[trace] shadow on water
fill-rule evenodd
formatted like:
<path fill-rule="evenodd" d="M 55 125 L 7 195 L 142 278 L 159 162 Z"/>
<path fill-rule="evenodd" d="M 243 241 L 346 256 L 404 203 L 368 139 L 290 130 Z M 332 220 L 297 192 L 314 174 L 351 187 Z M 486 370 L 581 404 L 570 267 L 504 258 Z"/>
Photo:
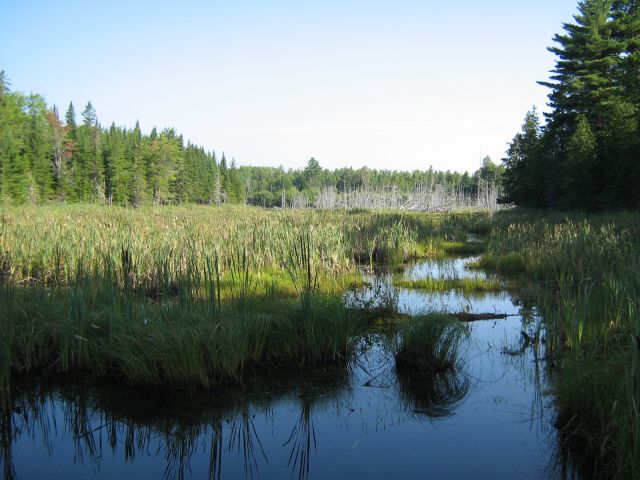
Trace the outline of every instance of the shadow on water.
<path fill-rule="evenodd" d="M 93 387 L 77 382 L 47 386 L 43 381 L 21 386 L 22 393 L 11 400 L 11 409 L 3 412 L 0 432 L 4 478 L 9 479 L 44 475 L 50 478 L 81 478 L 85 473 L 112 478 L 118 476 L 118 466 L 139 464 L 146 469 L 152 461 L 154 470 L 166 479 L 199 478 L 206 458 L 206 477 L 211 479 L 232 478 L 264 478 L 265 469 L 288 470 L 291 477 L 305 479 L 310 477 L 313 457 L 319 442 L 314 417 L 326 423 L 326 411 L 339 423 L 343 415 L 351 416 L 356 409 L 346 406 L 358 401 L 351 382 L 355 376 L 351 367 L 298 373 L 267 379 L 255 378 L 243 386 L 205 394 L 191 395 L 183 392 L 163 393 L 114 388 L 110 386 Z M 400 400 L 397 407 L 431 421 L 449 415 L 468 388 L 468 383 L 459 382 L 459 375 L 415 378 L 409 375 L 398 375 L 393 394 Z M 29 444 L 41 446 L 39 465 L 28 462 L 19 451 Z M 273 432 L 265 436 L 263 425 L 256 426 L 256 417 L 262 423 L 266 420 Z M 283 460 L 282 452 L 286 453 L 286 464 L 270 465 L 270 458 Z M 53 476 L 43 455 L 61 471 Z"/>
<path fill-rule="evenodd" d="M 197 475 L 192 469 L 192 459 L 207 453 L 208 462 L 207 477 L 214 479 L 222 478 L 224 460 L 229 456 L 241 460 L 242 472 L 236 472 L 250 478 L 260 478 L 260 465 L 268 462 L 267 453 L 254 423 L 257 412 L 269 415 L 274 404 L 283 401 L 299 403 L 300 417 L 284 445 L 291 449 L 291 469 L 298 469 L 299 477 L 305 478 L 309 471 L 310 437 L 303 441 L 313 430 L 311 413 L 315 405 L 327 398 L 339 398 L 348 384 L 349 371 L 343 368 L 272 378 L 267 381 L 255 378 L 241 387 L 228 388 L 223 392 L 210 392 L 193 395 L 184 392 L 166 393 L 114 388 L 110 386 L 92 387 L 79 382 L 49 387 L 43 382 L 23 386 L 23 393 L 12 399 L 10 410 L 3 412 L 0 428 L 3 470 L 6 479 L 19 478 L 14 463 L 15 448 L 24 446 L 25 441 L 41 443 L 51 460 L 66 462 L 58 456 L 72 451 L 72 465 L 98 472 L 120 461 L 130 463 L 144 458 L 163 459 L 162 479 L 181 479 Z"/>
<path fill-rule="evenodd" d="M 347 295 L 346 301 L 360 301 L 375 309 L 406 313 L 439 310 L 444 303 L 449 311 L 496 311 L 519 315 L 505 320 L 474 322 L 455 368 L 436 374 L 396 368 L 388 339 L 396 331 L 388 325 L 361 336 L 351 362 L 344 366 L 250 377 L 242 385 L 189 393 L 144 391 L 109 385 L 100 386 L 72 380 L 51 383 L 35 380 L 16 386 L 9 405 L 0 416 L 1 462 L 5 479 L 40 478 L 125 478 L 138 477 L 176 479 L 197 478 L 394 478 L 574 478 L 573 469 L 556 447 L 560 441 L 554 427 L 554 402 L 548 391 L 543 352 L 524 342 L 523 331 L 533 335 L 537 327 L 535 309 L 528 303 L 505 292 L 471 296 L 448 292 L 411 292 L 393 287 L 388 273 L 369 277 L 370 287 Z M 437 275 L 461 275 L 459 259 L 447 266 L 438 265 Z M 434 274 L 426 265 L 417 265 L 404 275 Z"/>

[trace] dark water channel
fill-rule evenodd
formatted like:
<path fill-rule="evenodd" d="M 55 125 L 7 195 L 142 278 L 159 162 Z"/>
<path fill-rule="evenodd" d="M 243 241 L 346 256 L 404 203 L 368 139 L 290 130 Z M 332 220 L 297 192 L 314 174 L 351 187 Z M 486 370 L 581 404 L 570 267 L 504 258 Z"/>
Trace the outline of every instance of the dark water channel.
<path fill-rule="evenodd" d="M 113 479 L 118 478 L 319 478 L 346 479 L 361 478 L 524 479 L 561 478 L 557 452 L 558 440 L 554 422 L 553 398 L 549 395 L 542 353 L 523 343 L 521 331 L 535 329 L 535 312 L 523 307 L 520 300 L 505 292 L 469 296 L 457 292 L 431 293 L 393 288 L 390 273 L 371 278 L 371 287 L 356 294 L 372 302 L 393 302 L 402 312 L 451 311 L 513 313 L 508 319 L 473 322 L 459 371 L 431 379 L 408 374 L 396 375 L 393 359 L 379 332 L 360 338 L 357 358 L 348 367 L 248 381 L 245 385 L 189 396 L 185 394 L 141 395 L 124 388 L 73 385 L 29 388 L 15 404 L 15 410 L 1 419 L 2 463 L 5 478 Z M 483 274 L 466 271 L 463 259 L 440 262 L 422 262 L 403 272 L 407 278 L 420 278 L 428 275 L 458 277 Z"/>

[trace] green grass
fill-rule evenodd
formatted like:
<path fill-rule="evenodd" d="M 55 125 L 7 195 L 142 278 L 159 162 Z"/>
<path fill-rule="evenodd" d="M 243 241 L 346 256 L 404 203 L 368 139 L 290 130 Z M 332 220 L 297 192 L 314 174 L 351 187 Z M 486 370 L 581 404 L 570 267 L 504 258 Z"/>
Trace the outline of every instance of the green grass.
<path fill-rule="evenodd" d="M 119 266 L 123 251 L 129 252 L 131 258 L 129 274 L 137 279 L 146 279 L 163 262 L 164 272 L 178 273 L 190 261 L 201 265 L 205 257 L 217 252 L 224 271 L 231 257 L 249 249 L 253 270 L 281 269 L 291 247 L 304 232 L 309 232 L 318 251 L 321 268 L 334 274 L 352 270 L 354 262 L 396 264 L 415 256 L 434 255 L 442 251 L 443 242 L 458 236 L 460 230 L 453 227 L 455 217 L 393 212 L 360 212 L 297 210 L 270 211 L 254 208 L 229 207 L 217 208 L 198 206 L 130 209 L 92 205 L 57 205 L 42 207 L 0 207 L 0 264 L 4 276 L 16 282 L 29 281 L 61 284 L 69 274 L 74 274 L 77 263 L 104 268 L 105 261 Z"/>
<path fill-rule="evenodd" d="M 152 299 L 132 295 L 115 289 L 112 283 L 100 278 L 78 279 L 72 287 L 51 292 L 41 287 L 22 288 L 4 285 L 0 289 L 2 355 L 4 360 L 3 384 L 8 388 L 11 374 L 44 373 L 70 374 L 76 372 L 86 372 L 98 377 L 120 379 L 135 385 L 163 388 L 206 388 L 218 383 L 240 380 L 248 371 L 266 368 L 297 367 L 346 362 L 359 325 L 338 299 L 316 295 L 304 307 L 298 299 L 251 298 L 240 308 L 232 303 L 216 312 L 212 303 L 195 300 L 158 303 Z"/>
<path fill-rule="evenodd" d="M 0 385 L 4 393 L 10 390 L 13 378 L 38 372 L 69 375 L 77 372 L 160 388 L 205 388 L 221 382 L 238 381 L 255 369 L 326 364 L 345 362 L 365 313 L 342 306 L 342 296 L 348 287 L 359 282 L 358 263 L 397 265 L 414 256 L 442 254 L 444 242 L 464 236 L 455 215 L 430 215 L 394 212 L 342 211 L 266 211 L 255 208 L 174 207 L 129 209 L 91 205 L 60 205 L 43 207 L 0 207 Z M 460 217 L 471 224 L 471 217 Z"/>
<path fill-rule="evenodd" d="M 478 292 L 499 291 L 504 290 L 505 287 L 503 283 L 494 278 L 483 279 L 481 278 L 425 278 L 420 280 L 400 279 L 394 279 L 394 285 L 399 287 L 411 289 L 423 289 L 431 291 L 446 291 L 455 290 L 465 292 Z"/>
<path fill-rule="evenodd" d="M 522 255 L 517 252 L 512 252 L 504 255 L 496 256 L 489 254 L 484 255 L 477 261 L 469 263 L 466 267 L 473 269 L 479 269 L 487 271 L 495 272 L 502 275 L 518 275 L 527 272 L 527 265 Z"/>
<path fill-rule="evenodd" d="M 485 252 L 487 247 L 486 242 L 464 242 L 460 241 L 456 242 L 450 241 L 443 243 L 442 247 L 445 253 L 449 255 L 478 255 Z"/>

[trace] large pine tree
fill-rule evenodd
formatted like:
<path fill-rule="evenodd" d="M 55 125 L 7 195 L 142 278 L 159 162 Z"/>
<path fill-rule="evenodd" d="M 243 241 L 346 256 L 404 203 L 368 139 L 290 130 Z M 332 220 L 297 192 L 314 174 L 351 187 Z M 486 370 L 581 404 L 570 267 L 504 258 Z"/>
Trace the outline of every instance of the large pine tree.
<path fill-rule="evenodd" d="M 584 0 L 579 3 L 575 22 L 564 24 L 564 33 L 554 36 L 555 45 L 548 49 L 558 56 L 550 81 L 541 83 L 551 89 L 549 96 L 550 112 L 545 115 L 547 121 L 540 136 L 534 162 L 529 155 L 524 162 L 519 146 L 526 132 L 516 135 L 505 162 L 506 176 L 504 200 L 523 205 L 599 209 L 637 206 L 640 201 L 640 142 L 639 133 L 640 37 L 639 2 L 635 0 Z M 543 176 L 523 174 L 524 165 L 537 164 L 533 171 L 542 172 Z"/>

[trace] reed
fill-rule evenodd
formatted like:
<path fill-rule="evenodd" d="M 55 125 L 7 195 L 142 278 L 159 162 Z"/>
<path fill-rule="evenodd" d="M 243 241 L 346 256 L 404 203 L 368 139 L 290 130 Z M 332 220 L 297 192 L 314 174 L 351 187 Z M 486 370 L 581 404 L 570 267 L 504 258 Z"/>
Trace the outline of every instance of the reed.
<path fill-rule="evenodd" d="M 428 314 L 430 315 L 409 318 L 400 328 L 393 347 L 397 369 L 413 369 L 434 375 L 458 368 L 460 360 L 459 355 L 462 342 L 468 338 L 469 331 L 466 325 L 445 314 Z"/>
<path fill-rule="evenodd" d="M 358 280 L 357 262 L 398 264 L 420 252 L 438 253 L 444 241 L 460 236 L 449 217 L 392 212 L 298 211 L 265 211 L 254 208 L 175 207 L 132 209 L 79 205 L 41 207 L 2 207 L 0 231 L 0 384 L 3 392 L 10 390 L 12 378 L 36 372 L 66 374 L 82 372 L 101 377 L 123 379 L 129 383 L 164 388 L 206 388 L 221 382 L 237 381 L 256 369 L 346 362 L 364 315 L 343 305 L 342 297 L 348 286 Z"/>
<path fill-rule="evenodd" d="M 354 214 L 342 211 L 265 211 L 255 208 L 216 208 L 197 206 L 130 209 L 81 205 L 43 207 L 0 207 L 0 263 L 2 274 L 13 282 L 63 283 L 79 264 L 104 269 L 105 262 L 122 267 L 121 280 L 135 284 L 148 282 L 153 274 L 162 273 L 166 284 L 168 273 L 177 274 L 193 259 L 192 265 L 202 265 L 206 256 L 217 250 L 222 270 L 227 270 L 227 259 L 245 247 L 251 249 L 252 272 L 282 267 L 283 255 L 303 231 L 312 231 L 313 241 L 320 254 L 319 263 L 321 269 L 335 274 L 352 270 L 354 262 L 398 263 L 419 254 L 435 254 L 440 251 L 442 242 L 456 235 L 453 227 L 435 216 L 392 212 L 363 212 Z M 153 271 L 160 266 L 160 272 Z"/>
<path fill-rule="evenodd" d="M 442 246 L 445 252 L 449 255 L 478 255 L 486 251 L 486 243 L 482 242 L 464 242 L 461 241 L 457 242 L 444 242 Z"/>
<path fill-rule="evenodd" d="M 244 297 L 242 305 L 232 302 L 221 306 L 218 313 L 213 314 L 209 302 L 201 300 L 158 302 L 154 299 L 123 291 L 114 286 L 112 279 L 88 277 L 75 279 L 74 286 L 52 291 L 40 286 L 25 288 L 4 284 L 0 287 L 1 334 L 3 363 L 2 378 L 4 389 L 9 390 L 12 374 L 87 372 L 95 376 L 122 379 L 132 384 L 165 388 L 206 388 L 218 383 L 238 380 L 248 372 L 260 369 L 342 362 L 348 359 L 353 338 L 359 327 L 339 299 L 321 297 L 315 298 L 310 310 L 303 310 L 297 301 L 263 297 Z"/>
<path fill-rule="evenodd" d="M 640 415 L 638 406 L 640 402 L 640 316 L 640 215 L 636 212 L 597 215 L 524 212 L 496 214 L 489 242 L 489 253 L 494 258 L 512 258 L 522 273 L 539 282 L 540 294 L 538 304 L 546 325 L 547 350 L 552 364 L 558 365 L 555 377 L 559 414 L 558 423 L 572 452 L 585 452 L 579 456 L 588 459 L 587 469 L 595 469 L 597 476 L 617 478 L 640 478 Z"/>

